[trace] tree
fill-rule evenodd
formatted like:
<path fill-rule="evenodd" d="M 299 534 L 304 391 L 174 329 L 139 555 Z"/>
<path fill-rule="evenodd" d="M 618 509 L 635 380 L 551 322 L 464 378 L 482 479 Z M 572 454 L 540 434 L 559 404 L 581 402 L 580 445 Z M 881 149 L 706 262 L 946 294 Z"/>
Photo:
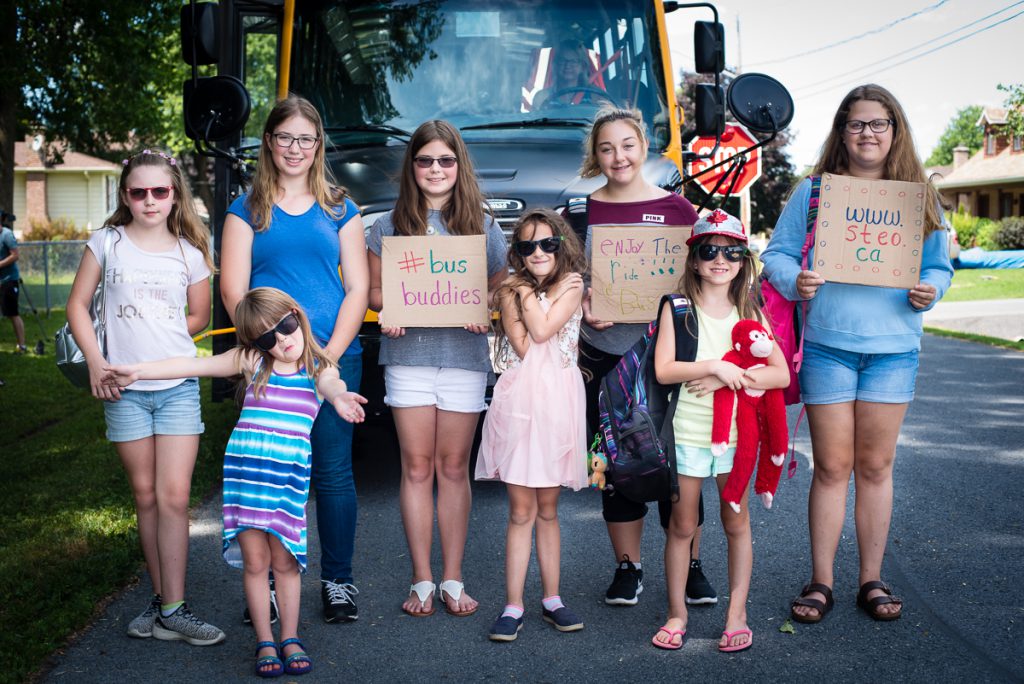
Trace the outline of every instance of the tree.
<path fill-rule="evenodd" d="M 961 145 L 967 146 L 972 155 L 984 146 L 984 131 L 977 123 L 983 112 L 983 107 L 979 105 L 972 105 L 960 109 L 949 122 L 946 128 L 925 164 L 927 166 L 938 166 L 951 164 L 953 160 L 952 150 Z"/>
<path fill-rule="evenodd" d="M 790 134 L 784 130 L 779 132 L 775 140 L 761 148 L 762 158 L 762 176 L 750 187 L 751 203 L 751 231 L 772 230 L 796 179 L 793 166 L 785 149 L 790 141 Z M 692 121 L 694 116 L 693 87 L 699 83 L 713 83 L 713 76 L 693 74 L 683 70 L 681 74 L 682 84 L 677 94 L 677 100 L 684 110 L 686 121 Z M 685 196 L 696 206 L 706 198 L 706 194 L 693 183 L 686 185 Z M 724 208 L 727 212 L 739 216 L 739 200 L 731 197 Z M 726 88 L 730 80 L 727 76 L 722 85 Z"/>
<path fill-rule="evenodd" d="M 1007 96 L 1003 106 L 1007 109 L 1007 124 L 1010 131 L 1014 136 L 1024 136 L 1024 83 L 1010 84 L 1008 85 L 1000 84 L 996 87 L 1001 91 L 1007 92 Z"/>

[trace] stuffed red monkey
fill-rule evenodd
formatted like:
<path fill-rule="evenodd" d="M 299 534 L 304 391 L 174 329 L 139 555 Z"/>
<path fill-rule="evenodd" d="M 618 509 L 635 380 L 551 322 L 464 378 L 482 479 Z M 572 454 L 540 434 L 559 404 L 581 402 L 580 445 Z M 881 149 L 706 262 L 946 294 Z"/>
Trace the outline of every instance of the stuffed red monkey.
<path fill-rule="evenodd" d="M 733 396 L 737 397 L 737 444 L 733 467 L 722 493 L 723 499 L 738 513 L 760 451 L 755 490 L 766 508 L 770 508 L 779 482 L 788 445 L 787 419 L 782 389 L 759 390 L 747 389 L 736 391 L 724 386 L 715 392 L 713 404 L 712 453 L 719 457 L 727 448 L 732 418 Z M 722 359 L 744 369 L 763 367 L 774 346 L 774 337 L 756 320 L 745 319 L 738 322 L 732 330 L 732 348 Z"/>

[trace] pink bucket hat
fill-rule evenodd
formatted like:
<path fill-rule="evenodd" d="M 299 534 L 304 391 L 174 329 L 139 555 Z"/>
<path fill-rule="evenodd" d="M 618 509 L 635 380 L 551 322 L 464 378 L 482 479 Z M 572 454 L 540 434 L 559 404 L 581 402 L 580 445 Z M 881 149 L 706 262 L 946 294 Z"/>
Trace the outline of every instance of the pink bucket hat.
<path fill-rule="evenodd" d="M 715 209 L 714 211 L 699 218 L 695 225 L 691 236 L 686 243 L 689 247 L 697 240 L 705 236 L 721 235 L 734 238 L 746 243 L 748 238 L 741 222 L 736 218 L 719 209 Z"/>

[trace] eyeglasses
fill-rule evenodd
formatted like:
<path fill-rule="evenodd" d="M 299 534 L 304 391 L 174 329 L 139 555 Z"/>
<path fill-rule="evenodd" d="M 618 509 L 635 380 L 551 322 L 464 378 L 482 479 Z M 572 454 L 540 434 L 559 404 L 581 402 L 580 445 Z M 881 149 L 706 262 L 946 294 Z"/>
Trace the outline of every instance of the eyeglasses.
<path fill-rule="evenodd" d="M 518 255 L 522 257 L 528 257 L 532 255 L 538 246 L 543 252 L 551 254 L 559 251 L 561 242 L 564 240 L 564 236 L 554 236 L 538 240 L 526 241 L 519 241 L 514 243 L 513 247 Z"/>
<path fill-rule="evenodd" d="M 422 169 L 430 169 L 436 161 L 440 167 L 445 169 L 454 167 L 457 163 L 457 158 L 453 156 L 429 157 L 431 156 L 418 156 L 413 159 L 416 166 Z"/>
<path fill-rule="evenodd" d="M 151 194 L 155 200 L 166 200 L 170 195 L 172 188 L 171 186 L 154 186 L 156 187 L 138 188 L 128 188 L 127 193 L 130 198 L 135 201 L 141 201 L 145 200 L 148 194 Z"/>
<path fill-rule="evenodd" d="M 869 121 L 853 120 L 848 120 L 844 123 L 843 127 L 846 132 L 853 134 L 858 134 L 862 132 L 867 125 L 873 133 L 883 133 L 887 131 L 891 125 L 896 123 L 889 119 L 877 119 Z"/>
<path fill-rule="evenodd" d="M 297 141 L 300 149 L 308 150 L 314 148 L 319 141 L 319 137 L 306 135 L 296 136 L 286 133 L 273 133 L 272 137 L 278 147 L 285 149 L 291 148 L 292 144 Z"/>
<path fill-rule="evenodd" d="M 720 252 L 727 261 L 734 263 L 740 262 L 748 253 L 747 247 L 740 245 L 728 245 L 730 246 L 702 244 L 697 248 L 697 254 L 701 260 L 710 262 L 715 260 Z"/>
<path fill-rule="evenodd" d="M 258 349 L 264 352 L 269 352 L 276 346 L 278 341 L 276 335 L 278 332 L 285 336 L 295 332 L 299 325 L 297 315 L 293 312 L 288 314 L 277 323 L 273 328 L 268 331 L 263 333 L 254 340 L 254 346 Z"/>

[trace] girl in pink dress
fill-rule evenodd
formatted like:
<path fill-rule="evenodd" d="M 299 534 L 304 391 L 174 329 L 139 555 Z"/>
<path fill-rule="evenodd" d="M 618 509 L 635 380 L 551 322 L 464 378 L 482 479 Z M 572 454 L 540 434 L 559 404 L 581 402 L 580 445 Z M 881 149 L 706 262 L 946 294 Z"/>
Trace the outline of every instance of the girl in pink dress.
<path fill-rule="evenodd" d="M 580 242 L 563 218 L 550 210 L 537 209 L 522 216 L 515 227 L 508 261 L 513 272 L 496 293 L 495 301 L 500 310 L 495 346 L 496 366 L 501 372 L 485 419 L 476 470 L 476 480 L 502 480 L 507 486 L 509 497 L 509 522 L 507 532 L 506 585 L 507 605 L 490 630 L 490 640 L 514 641 L 523 625 L 523 594 L 535 522 L 537 551 L 543 591 L 543 618 L 563 633 L 583 629 L 583 622 L 563 604 L 558 594 L 560 563 L 560 530 L 556 512 L 561 486 L 578 490 L 587 485 L 584 383 L 577 363 L 584 262 Z"/>

